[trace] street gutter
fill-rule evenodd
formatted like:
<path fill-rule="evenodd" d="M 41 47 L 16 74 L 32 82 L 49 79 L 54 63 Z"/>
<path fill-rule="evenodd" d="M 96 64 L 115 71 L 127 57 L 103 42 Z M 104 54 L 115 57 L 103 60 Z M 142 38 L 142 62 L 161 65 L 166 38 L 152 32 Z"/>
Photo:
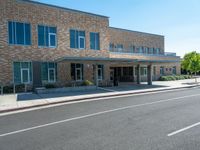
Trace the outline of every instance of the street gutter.
<path fill-rule="evenodd" d="M 109 95 L 96 96 L 90 97 L 78 98 L 70 100 L 66 100 L 55 102 L 56 101 L 43 104 L 37 104 L 29 106 L 25 106 L 21 107 L 8 109 L 2 110 L 0 110 L 0 113 L 4 113 L 17 111 L 29 109 L 34 108 L 46 106 L 50 106 L 53 105 L 51 106 L 58 104 L 67 103 L 65 104 L 72 102 L 80 102 L 86 100 L 102 98 L 107 98 L 115 96 L 126 96 L 131 94 L 132 95 L 140 94 L 145 93 L 143 94 L 150 93 L 166 91 L 186 89 L 197 87 L 200 87 L 200 85 L 191 85 L 193 86 L 182 87 L 170 88 L 166 89 L 162 89 L 152 90 L 152 89 L 144 91 L 132 92 L 134 91 L 126 92 L 122 92 L 114 93 L 116 92 L 110 93 L 109 94 Z"/>

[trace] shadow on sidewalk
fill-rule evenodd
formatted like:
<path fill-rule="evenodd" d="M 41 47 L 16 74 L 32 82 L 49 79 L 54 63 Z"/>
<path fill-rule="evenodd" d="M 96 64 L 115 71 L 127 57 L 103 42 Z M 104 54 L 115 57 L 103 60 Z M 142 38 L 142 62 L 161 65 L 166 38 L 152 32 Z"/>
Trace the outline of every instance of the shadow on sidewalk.
<path fill-rule="evenodd" d="M 57 98 L 73 96 L 89 95 L 94 94 L 108 93 L 117 92 L 132 91 L 146 89 L 161 88 L 166 87 L 168 86 L 152 85 L 140 84 L 142 85 L 122 85 L 115 87 L 105 87 L 94 90 L 76 91 L 72 92 L 60 93 L 53 93 L 45 94 L 27 93 L 22 93 L 17 95 L 17 101 L 23 101 L 36 100 L 40 100 L 50 98 Z"/>

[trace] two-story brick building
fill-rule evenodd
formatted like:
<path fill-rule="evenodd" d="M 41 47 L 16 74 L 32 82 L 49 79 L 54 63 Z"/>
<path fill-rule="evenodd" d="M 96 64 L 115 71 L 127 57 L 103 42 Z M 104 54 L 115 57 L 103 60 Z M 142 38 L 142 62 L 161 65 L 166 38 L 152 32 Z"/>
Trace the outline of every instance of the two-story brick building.
<path fill-rule="evenodd" d="M 148 81 L 148 84 L 152 84 L 152 79 L 157 80 L 161 75 L 176 74 L 180 74 L 180 57 L 173 55 L 166 55 L 164 49 L 164 36 L 109 27 L 109 17 L 76 10 L 49 5 L 33 1 L 21 0 L 0 0 L 0 83 L 4 85 L 25 83 L 35 87 L 39 87 L 47 83 L 54 83 L 61 86 L 69 85 L 73 82 L 81 82 L 84 80 L 89 80 L 97 84 L 105 85 L 115 80 L 122 82 L 135 82 L 139 84 L 142 81 Z"/>

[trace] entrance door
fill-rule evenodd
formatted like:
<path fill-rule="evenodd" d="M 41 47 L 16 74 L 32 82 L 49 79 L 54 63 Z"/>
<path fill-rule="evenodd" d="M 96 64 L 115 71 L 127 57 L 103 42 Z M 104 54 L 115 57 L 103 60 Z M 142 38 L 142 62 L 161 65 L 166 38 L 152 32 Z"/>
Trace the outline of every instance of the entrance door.
<path fill-rule="evenodd" d="M 39 62 L 33 62 L 33 86 L 34 88 L 39 87 L 43 86 L 42 85 L 41 74 L 41 63 Z"/>
<path fill-rule="evenodd" d="M 24 68 L 22 69 L 21 70 L 21 75 L 22 83 L 27 84 L 30 82 L 30 78 L 29 80 L 30 74 L 29 75 L 30 72 L 28 68 Z"/>
<path fill-rule="evenodd" d="M 113 80 L 118 80 L 120 82 L 134 82 L 133 69 L 133 67 L 115 67 L 110 69 L 113 70 L 114 74 L 114 76 Z"/>
<path fill-rule="evenodd" d="M 81 68 L 76 68 L 76 81 L 82 81 L 82 72 Z"/>

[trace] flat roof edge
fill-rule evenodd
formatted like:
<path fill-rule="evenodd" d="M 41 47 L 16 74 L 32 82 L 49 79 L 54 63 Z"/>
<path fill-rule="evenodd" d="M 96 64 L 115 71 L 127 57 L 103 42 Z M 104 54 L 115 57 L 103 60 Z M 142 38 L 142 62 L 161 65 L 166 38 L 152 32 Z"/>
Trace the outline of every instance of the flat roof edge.
<path fill-rule="evenodd" d="M 61 57 L 63 58 L 59 58 L 55 61 L 59 62 L 66 61 L 113 61 L 117 62 L 116 61 L 120 62 L 124 61 L 122 62 L 133 62 L 138 63 L 136 62 L 140 63 L 139 62 L 156 63 L 164 63 L 169 62 L 167 63 L 174 62 L 181 62 L 178 60 L 150 60 L 138 59 L 122 58 L 113 58 L 107 57 L 109 58 L 93 57 Z"/>
<path fill-rule="evenodd" d="M 101 15 L 88 12 L 78 10 L 74 9 L 72 9 L 64 7 L 54 5 L 40 2 L 31 0 L 17 0 L 17 2 L 27 3 L 32 4 L 41 5 L 49 7 L 57 8 L 58 9 L 62 9 L 62 10 L 74 12 L 81 13 L 88 15 L 99 17 L 104 18 L 110 18 L 107 16 Z"/>

